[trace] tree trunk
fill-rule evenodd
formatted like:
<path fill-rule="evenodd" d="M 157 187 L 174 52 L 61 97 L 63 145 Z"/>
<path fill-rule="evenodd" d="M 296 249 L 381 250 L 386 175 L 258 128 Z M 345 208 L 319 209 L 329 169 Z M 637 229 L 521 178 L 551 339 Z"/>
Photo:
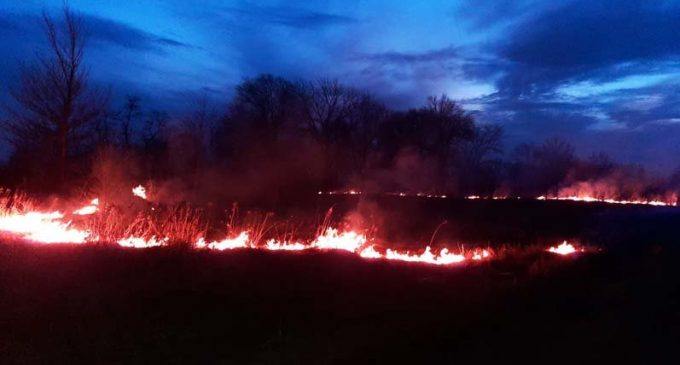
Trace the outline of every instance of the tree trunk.
<path fill-rule="evenodd" d="M 58 154 L 57 173 L 58 183 L 61 188 L 66 180 L 66 175 L 68 156 L 68 123 L 63 123 L 59 125 L 58 134 Z"/>

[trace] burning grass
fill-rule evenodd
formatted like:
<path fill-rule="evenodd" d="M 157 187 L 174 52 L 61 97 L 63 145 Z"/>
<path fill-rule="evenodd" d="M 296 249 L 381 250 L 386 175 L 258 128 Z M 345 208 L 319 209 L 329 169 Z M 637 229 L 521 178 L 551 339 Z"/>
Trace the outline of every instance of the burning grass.
<path fill-rule="evenodd" d="M 491 247 L 474 247 L 433 245 L 436 230 L 427 244 L 408 247 L 425 247 L 418 249 L 399 249 L 372 236 L 370 229 L 356 229 L 346 223 L 342 229 L 333 219 L 333 210 L 329 209 L 311 236 L 306 236 L 299 227 L 288 220 L 275 221 L 271 213 L 253 212 L 239 213 L 238 205 L 234 204 L 224 223 L 211 222 L 202 209 L 182 203 L 170 207 L 149 202 L 146 190 L 140 186 L 131 188 L 131 194 L 138 199 L 126 204 L 120 204 L 95 198 L 86 203 L 72 209 L 52 210 L 45 208 L 24 194 L 4 192 L 1 198 L 0 230 L 26 240 L 46 244 L 60 243 L 93 244 L 109 243 L 128 248 L 142 248 L 170 246 L 222 251 L 237 249 L 250 249 L 274 251 L 334 250 L 347 251 L 365 259 L 411 262 L 435 265 L 448 265 L 470 262 L 486 261 L 504 255 Z M 546 250 L 552 253 L 568 255 L 586 251 L 566 242 Z"/>

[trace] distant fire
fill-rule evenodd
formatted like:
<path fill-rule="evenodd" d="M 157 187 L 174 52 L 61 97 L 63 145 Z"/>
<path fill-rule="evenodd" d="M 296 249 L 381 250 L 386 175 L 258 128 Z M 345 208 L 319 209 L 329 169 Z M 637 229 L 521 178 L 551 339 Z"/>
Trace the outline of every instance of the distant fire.
<path fill-rule="evenodd" d="M 585 193 L 577 195 L 539 196 L 534 199 L 539 200 L 551 200 L 570 201 L 590 203 L 605 203 L 612 204 L 635 205 L 666 206 L 678 206 L 678 196 L 672 195 L 667 197 L 652 199 L 624 199 L 597 197 Z M 402 192 L 392 192 L 388 193 L 381 193 L 377 195 L 382 195 L 404 197 L 415 197 L 443 199 L 448 197 L 447 195 L 421 192 L 416 193 Z M 523 199 L 520 197 L 511 197 L 504 195 L 497 196 L 495 195 L 491 196 L 469 195 L 463 198 L 467 200 L 518 200 Z M 368 195 L 360 190 L 353 190 L 343 191 L 331 191 L 327 192 L 319 191 L 317 195 Z"/>
<path fill-rule="evenodd" d="M 541 200 L 555 200 L 568 201 L 583 202 L 594 203 L 592 202 L 601 203 L 617 204 L 630 205 L 640 205 L 663 206 L 677 206 L 677 202 L 670 201 L 650 200 L 645 200 L 641 199 L 635 200 L 621 200 L 606 198 L 597 198 L 590 196 L 585 195 L 583 196 L 563 196 L 551 197 L 541 196 L 536 199 Z"/>
<path fill-rule="evenodd" d="M 487 248 L 479 248 L 455 251 L 446 247 L 436 249 L 426 246 L 424 250 L 399 250 L 382 246 L 369 239 L 362 233 L 352 230 L 339 230 L 332 227 L 327 227 L 311 241 L 293 241 L 273 239 L 260 243 L 252 239 L 253 235 L 247 230 L 220 240 L 208 241 L 202 237 L 191 243 L 195 249 L 221 251 L 239 249 L 250 249 L 274 251 L 335 250 L 347 251 L 365 259 L 411 262 L 435 265 L 448 265 L 487 260 L 494 258 L 494 252 Z M 63 243 L 79 244 L 96 242 L 100 239 L 87 230 L 77 228 L 66 215 L 58 211 L 47 212 L 33 211 L 23 212 L 12 209 L 0 209 L 0 230 L 26 240 L 44 244 Z M 133 235 L 116 240 L 114 243 L 121 247 L 137 249 L 166 246 L 171 242 L 172 237 L 145 237 Z M 99 199 L 95 198 L 86 205 L 72 211 L 70 217 L 95 215 L 99 212 Z M 565 242 L 557 246 L 549 248 L 549 252 L 566 255 L 583 250 Z M 135 196 L 146 199 L 146 191 L 142 185 L 132 188 L 132 192 Z M 446 197 L 441 195 L 422 195 L 428 197 Z M 354 191 L 349 194 L 361 194 Z"/>
<path fill-rule="evenodd" d="M 415 193 L 405 192 L 387 192 L 380 195 L 396 196 L 403 197 L 415 197 L 432 198 L 436 198 L 443 199 L 448 197 L 444 194 L 428 193 L 420 192 Z M 342 190 L 328 191 L 326 192 L 322 191 L 318 191 L 317 195 L 367 195 L 366 193 L 359 190 L 352 189 L 350 190 Z"/>
<path fill-rule="evenodd" d="M 558 246 L 550 247 L 547 252 L 555 253 L 561 255 L 570 255 L 577 252 L 581 252 L 584 250 L 582 249 L 578 249 L 573 245 L 569 243 L 565 241 Z"/>

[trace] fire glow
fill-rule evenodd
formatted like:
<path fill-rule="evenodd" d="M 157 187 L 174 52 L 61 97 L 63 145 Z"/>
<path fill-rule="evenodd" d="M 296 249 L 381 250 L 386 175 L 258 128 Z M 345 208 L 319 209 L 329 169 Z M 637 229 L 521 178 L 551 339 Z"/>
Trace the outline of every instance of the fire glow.
<path fill-rule="evenodd" d="M 584 251 L 581 247 L 581 249 L 577 249 L 574 245 L 571 244 L 566 241 L 564 241 L 564 242 L 557 246 L 551 247 L 548 249 L 548 253 L 549 252 L 565 256 Z"/>
<path fill-rule="evenodd" d="M 194 246 L 198 249 L 210 249 L 222 251 L 236 249 L 255 249 L 273 251 L 295 251 L 316 250 L 325 251 L 329 250 L 350 252 L 366 259 L 377 259 L 420 263 L 436 265 L 447 265 L 471 261 L 479 261 L 492 258 L 492 252 L 488 249 L 477 249 L 466 252 L 455 253 L 444 247 L 435 253 L 429 245 L 421 252 L 392 250 L 388 248 L 381 252 L 376 244 L 370 243 L 366 236 L 354 231 L 341 231 L 330 227 L 309 243 L 305 243 L 297 241 L 281 241 L 274 239 L 270 239 L 263 245 L 257 245 L 248 239 L 249 235 L 245 231 L 236 237 L 210 243 L 206 243 L 203 239 L 199 239 Z"/>
<path fill-rule="evenodd" d="M 634 205 L 666 206 L 677 206 L 677 202 L 669 202 L 658 200 L 644 200 L 640 199 L 636 200 L 621 200 L 606 198 L 597 198 L 586 195 L 581 196 L 563 196 L 553 197 L 539 196 L 536 200 L 547 200 L 570 201 L 592 203 L 606 203 L 611 204 Z"/>
<path fill-rule="evenodd" d="M 533 199 L 543 201 L 549 200 L 562 201 L 570 201 L 588 203 L 600 203 L 626 205 L 673 206 L 678 206 L 678 196 L 672 196 L 662 199 L 617 199 L 613 198 L 597 197 L 587 194 L 581 194 L 579 195 L 539 196 Z M 427 193 L 420 192 L 416 193 L 400 192 L 393 192 L 389 193 L 378 193 L 374 195 L 381 195 L 403 197 L 411 197 L 446 199 L 448 196 L 443 194 Z M 465 200 L 521 200 L 521 197 L 513 197 L 502 195 L 485 196 L 475 195 L 469 195 L 464 197 Z M 358 190 L 353 189 L 345 191 L 331 191 L 327 192 L 319 191 L 317 195 L 371 195 Z"/>
<path fill-rule="evenodd" d="M 148 200 L 147 199 L 146 189 L 141 185 L 139 185 L 135 187 L 132 189 L 133 196 L 134 195 L 144 200 Z"/>
<path fill-rule="evenodd" d="M 424 250 L 399 250 L 381 247 L 361 233 L 353 230 L 341 230 L 328 226 L 308 242 L 271 239 L 260 245 L 249 231 L 243 231 L 235 235 L 218 240 L 208 241 L 201 236 L 191 246 L 198 250 L 206 250 L 223 251 L 239 249 L 248 249 L 274 251 L 303 251 L 307 250 L 330 251 L 345 251 L 369 260 L 384 260 L 419 263 L 434 265 L 449 265 L 494 259 L 494 252 L 490 249 L 453 250 L 446 247 L 435 249 L 427 245 Z M 71 244 L 97 243 L 100 239 L 87 230 L 76 228 L 67 215 L 58 211 L 46 212 L 34 211 L 22 212 L 10 209 L 0 209 L 0 231 L 13 235 L 28 241 L 44 244 L 66 243 Z M 115 240 L 115 244 L 121 247 L 138 249 L 167 246 L 172 238 L 154 236 L 150 237 L 130 236 Z M 99 212 L 99 199 L 94 198 L 90 203 L 72 211 L 72 217 L 93 215 Z M 548 248 L 548 252 L 566 255 L 584 251 L 564 241 L 558 246 Z M 140 185 L 131 190 L 134 195 L 143 199 L 147 196 L 144 187 Z"/>
<path fill-rule="evenodd" d="M 11 233 L 30 241 L 49 244 L 54 243 L 71 243 L 78 244 L 85 243 L 90 236 L 89 232 L 76 229 L 71 226 L 71 221 L 63 221 L 64 215 L 56 210 L 55 212 L 38 212 L 16 213 L 4 214 L 0 215 L 0 231 Z"/>

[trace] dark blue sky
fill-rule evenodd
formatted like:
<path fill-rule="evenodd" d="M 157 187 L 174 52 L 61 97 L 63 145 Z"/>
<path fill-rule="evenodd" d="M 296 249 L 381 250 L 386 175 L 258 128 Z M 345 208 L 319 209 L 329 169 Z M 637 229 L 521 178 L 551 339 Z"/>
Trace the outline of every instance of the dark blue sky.
<path fill-rule="evenodd" d="M 501 123 L 506 129 L 506 150 L 521 141 L 538 141 L 551 136 L 562 136 L 573 143 L 581 155 L 604 150 L 623 162 L 640 162 L 653 169 L 664 170 L 677 166 L 680 153 L 680 1 L 504 1 L 463 0 L 459 1 L 289 1 L 71 0 L 70 5 L 84 16 L 90 32 L 89 65 L 93 81 L 110 86 L 116 95 L 139 94 L 149 106 L 179 111 L 187 107 L 193 95 L 206 95 L 216 101 L 226 101 L 241 78 L 265 72 L 292 78 L 330 77 L 370 91 L 396 109 L 420 105 L 428 94 L 446 93 L 459 100 L 483 122 Z M 63 1 L 0 0 L 0 46 L 5 51 L 0 61 L 0 82 L 6 86 L 15 83 L 17 64 L 31 59 L 43 40 L 37 18 L 42 10 L 57 11 Z M 2 87 L 0 98 L 6 99 L 7 87 Z"/>

